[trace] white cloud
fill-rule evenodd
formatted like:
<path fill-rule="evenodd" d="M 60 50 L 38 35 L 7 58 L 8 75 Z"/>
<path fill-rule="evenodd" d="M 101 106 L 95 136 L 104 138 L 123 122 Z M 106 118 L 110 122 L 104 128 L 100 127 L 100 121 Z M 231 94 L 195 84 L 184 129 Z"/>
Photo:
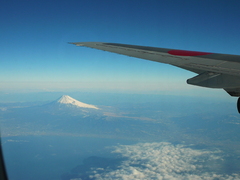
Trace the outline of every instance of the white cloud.
<path fill-rule="evenodd" d="M 108 180 L 119 179 L 123 180 L 142 179 L 146 180 L 150 179 L 165 180 L 184 180 L 188 179 L 197 180 L 217 180 L 215 179 L 224 180 L 233 180 L 240 179 L 240 174 L 232 174 L 230 175 L 217 173 L 213 168 L 213 164 L 218 164 L 224 162 L 220 155 L 220 151 L 215 151 L 199 150 L 188 148 L 182 145 L 173 145 L 169 143 L 165 142 L 160 143 L 140 143 L 133 145 L 124 145 L 116 146 L 113 153 L 118 153 L 122 156 L 128 158 L 115 170 L 110 170 L 103 172 L 98 169 L 94 169 L 90 178 L 101 180 Z"/>

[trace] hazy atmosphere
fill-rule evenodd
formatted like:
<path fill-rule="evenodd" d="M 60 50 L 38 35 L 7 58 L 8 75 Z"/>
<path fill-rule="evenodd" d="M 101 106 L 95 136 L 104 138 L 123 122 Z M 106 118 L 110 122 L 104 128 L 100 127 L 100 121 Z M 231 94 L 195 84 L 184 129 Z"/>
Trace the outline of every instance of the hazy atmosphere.
<path fill-rule="evenodd" d="M 31 1 L 3 0 L 0 4 L 1 39 L 0 66 L 0 118 L 2 145 L 9 180 L 36 179 L 56 180 L 121 179 L 157 179 L 161 180 L 182 179 L 240 179 L 240 117 L 236 109 L 236 98 L 230 96 L 224 90 L 204 88 L 188 85 L 185 81 L 197 74 L 169 65 L 83 47 L 77 47 L 67 42 L 108 42 L 187 50 L 239 55 L 240 1 L 175 1 L 139 0 L 127 1 L 93 0 L 85 1 L 41 0 Z"/>

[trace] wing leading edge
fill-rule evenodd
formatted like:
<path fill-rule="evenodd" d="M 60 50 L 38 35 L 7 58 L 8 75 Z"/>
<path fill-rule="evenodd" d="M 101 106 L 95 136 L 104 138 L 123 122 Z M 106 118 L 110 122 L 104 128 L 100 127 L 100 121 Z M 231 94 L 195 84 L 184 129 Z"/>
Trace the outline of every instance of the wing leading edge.
<path fill-rule="evenodd" d="M 228 92 L 232 96 L 240 96 L 240 55 L 233 55 L 210 53 L 205 52 L 189 51 L 171 49 L 142 46 L 123 44 L 114 43 L 92 42 L 74 42 L 73 44 L 77 46 L 83 46 L 97 49 L 111 52 L 144 59 L 173 65 L 193 72 L 199 74 L 194 77 L 187 80 L 187 83 L 193 85 L 211 88 L 221 88 Z"/>

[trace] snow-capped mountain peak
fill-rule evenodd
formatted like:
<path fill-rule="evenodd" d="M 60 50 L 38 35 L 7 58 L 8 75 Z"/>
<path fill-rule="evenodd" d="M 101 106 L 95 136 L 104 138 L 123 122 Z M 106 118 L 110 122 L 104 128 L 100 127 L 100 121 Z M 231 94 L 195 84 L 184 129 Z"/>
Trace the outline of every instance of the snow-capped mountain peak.
<path fill-rule="evenodd" d="M 96 107 L 96 106 L 84 103 L 81 102 L 67 95 L 64 95 L 58 99 L 57 102 L 57 103 L 64 104 L 68 104 L 76 106 L 83 108 L 87 108 L 98 109 L 100 109 Z"/>

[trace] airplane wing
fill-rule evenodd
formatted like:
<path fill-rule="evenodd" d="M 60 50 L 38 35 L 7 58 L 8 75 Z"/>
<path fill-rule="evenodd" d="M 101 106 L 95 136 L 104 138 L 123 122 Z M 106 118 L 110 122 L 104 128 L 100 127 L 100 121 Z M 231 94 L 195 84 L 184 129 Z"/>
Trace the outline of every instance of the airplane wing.
<path fill-rule="evenodd" d="M 102 50 L 116 53 L 139 58 L 145 59 L 162 63 L 167 63 L 199 74 L 187 80 L 188 84 L 211 88 L 221 88 L 228 92 L 232 96 L 240 96 L 240 55 L 233 55 L 210 53 L 206 52 L 188 51 L 172 49 L 160 48 L 153 47 L 132 45 L 124 44 L 113 43 L 93 42 L 76 42 L 72 43 L 69 43 L 78 46 L 83 46 Z"/>

